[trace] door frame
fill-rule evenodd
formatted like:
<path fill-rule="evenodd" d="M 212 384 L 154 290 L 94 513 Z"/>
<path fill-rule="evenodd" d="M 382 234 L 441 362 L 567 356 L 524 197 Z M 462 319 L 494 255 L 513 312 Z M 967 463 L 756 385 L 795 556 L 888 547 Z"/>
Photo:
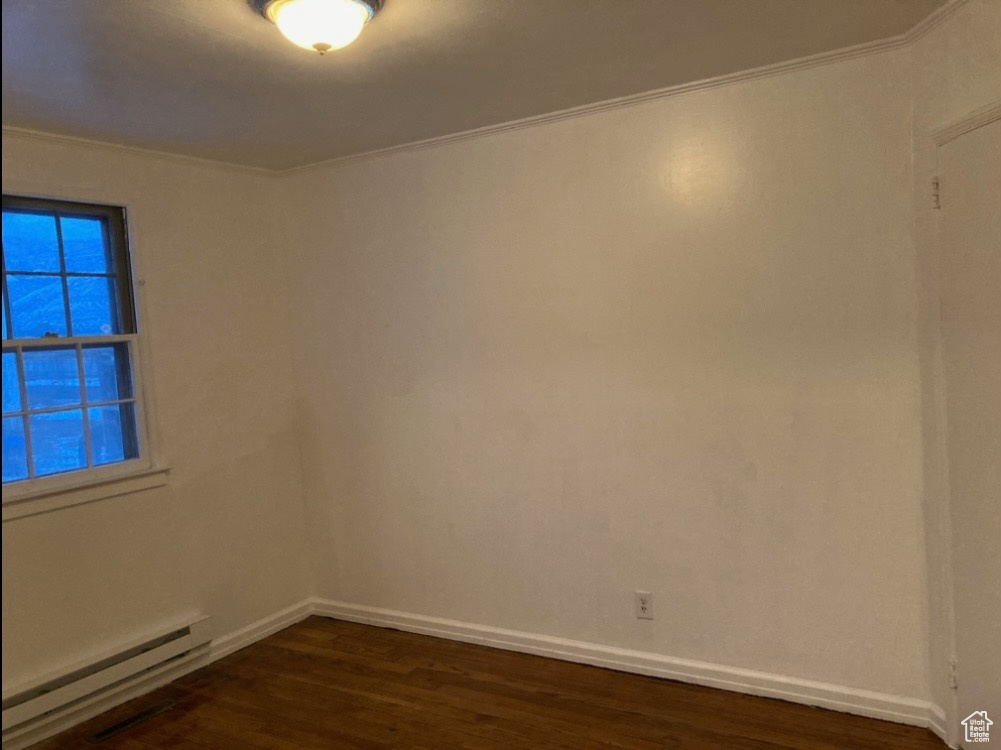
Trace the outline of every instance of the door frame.
<path fill-rule="evenodd" d="M 935 335 L 937 345 L 934 380 L 932 384 L 936 409 L 938 439 L 935 447 L 941 476 L 939 478 L 940 500 L 934 520 L 938 538 L 935 542 L 944 550 L 943 567 L 944 601 L 937 603 L 945 609 L 948 659 L 952 671 L 951 678 L 955 678 L 957 666 L 957 633 L 955 603 L 955 580 L 952 525 L 952 497 L 947 443 L 948 415 L 942 346 L 941 295 L 941 262 L 943 247 L 941 239 L 941 212 L 935 210 L 934 232 L 930 239 L 936 258 L 936 271 L 935 288 L 939 307 Z M 923 153 L 933 153 L 935 209 L 939 209 L 938 200 L 938 175 L 941 169 L 940 148 L 966 134 L 1001 120 L 1001 100 L 986 105 L 947 125 L 930 132 L 923 140 L 927 150 Z M 960 738 L 958 691 L 952 685 L 947 706 L 940 707 L 945 715 L 930 716 L 930 727 L 953 748 L 958 747 Z M 945 726 L 936 726 L 936 720 L 945 722 Z"/>

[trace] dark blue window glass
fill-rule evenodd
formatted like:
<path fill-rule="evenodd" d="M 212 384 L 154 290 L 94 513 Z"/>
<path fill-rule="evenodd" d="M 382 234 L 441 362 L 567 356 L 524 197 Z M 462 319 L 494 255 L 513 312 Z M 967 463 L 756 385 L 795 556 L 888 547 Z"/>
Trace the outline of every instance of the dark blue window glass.
<path fill-rule="evenodd" d="M 67 329 L 62 282 L 60 276 L 21 276 L 9 273 L 7 279 L 13 325 L 13 334 L 15 339 L 40 338 L 50 334 L 67 336 Z"/>
<path fill-rule="evenodd" d="M 81 403 L 81 393 L 79 379 L 79 371 L 75 349 L 34 350 L 23 351 L 23 361 L 29 409 L 38 409 L 77 405 Z"/>
<path fill-rule="evenodd" d="M 7 271 L 60 272 L 61 268 L 55 219 L 52 215 L 3 211 L 2 236 L 4 252 L 4 260 Z"/>
<path fill-rule="evenodd" d="M 30 415 L 30 424 L 34 472 L 37 477 L 81 469 L 87 467 L 86 443 L 84 438 L 82 410 L 68 410 L 55 412 Z"/>
<path fill-rule="evenodd" d="M 114 280 L 108 277 L 93 276 L 81 277 L 69 276 L 67 280 L 71 312 L 71 321 L 74 336 L 87 336 L 110 335 L 119 333 L 115 312 L 114 291 Z"/>
<path fill-rule="evenodd" d="M 88 403 L 99 403 L 132 398 L 131 378 L 129 372 L 128 349 L 125 343 L 108 346 L 88 346 L 83 348 L 84 367 L 86 386 L 86 395 Z"/>
<path fill-rule="evenodd" d="M 117 462 L 137 457 L 138 453 L 132 427 L 135 423 L 134 409 L 131 403 L 113 406 L 97 407 L 89 409 L 94 465 L 100 465 Z"/>
<path fill-rule="evenodd" d="M 5 483 L 64 473 L 139 458 L 138 409 L 133 388 L 130 337 L 135 334 L 123 213 L 112 207 L 3 195 L 3 260 L 3 478 Z"/>
<path fill-rule="evenodd" d="M 3 419 L 2 442 L 2 478 L 3 482 L 15 481 L 24 479 L 28 477 L 23 419 L 19 417 L 11 417 Z"/>
<path fill-rule="evenodd" d="M 16 353 L 3 353 L 2 358 L 2 409 L 4 413 L 20 411 L 21 407 L 21 401 L 17 368 Z"/>
<path fill-rule="evenodd" d="M 106 274 L 115 272 L 109 250 L 104 223 L 100 218 L 60 217 L 60 223 L 66 271 L 72 273 L 87 273 Z"/>

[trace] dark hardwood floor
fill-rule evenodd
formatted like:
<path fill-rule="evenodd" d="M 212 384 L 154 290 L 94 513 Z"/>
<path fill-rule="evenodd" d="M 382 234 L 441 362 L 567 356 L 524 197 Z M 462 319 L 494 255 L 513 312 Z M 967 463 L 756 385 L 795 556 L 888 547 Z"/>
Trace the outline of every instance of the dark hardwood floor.
<path fill-rule="evenodd" d="M 450 748 L 569 750 L 608 748 L 708 750 L 763 750 L 779 748 L 810 750 L 939 750 L 946 746 L 926 730 L 783 702 L 372 627 L 314 617 L 36 746 L 37 750 L 80 747 L 131 750 L 193 748 L 331 748 L 439 750 Z M 145 709 L 154 716 L 102 739 L 99 734 Z"/>

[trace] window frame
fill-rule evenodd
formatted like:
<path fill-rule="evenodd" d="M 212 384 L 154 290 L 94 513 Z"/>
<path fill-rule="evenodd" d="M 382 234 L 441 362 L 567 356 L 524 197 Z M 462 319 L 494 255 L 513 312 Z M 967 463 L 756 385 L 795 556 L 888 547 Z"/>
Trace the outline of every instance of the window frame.
<path fill-rule="evenodd" d="M 3 339 L 3 353 L 17 353 L 19 364 L 21 354 L 35 349 L 57 347 L 75 351 L 79 363 L 83 348 L 93 344 L 106 345 L 123 344 L 127 347 L 132 390 L 131 401 L 134 410 L 137 457 L 114 463 L 88 467 L 41 477 L 31 477 L 3 485 L 2 501 L 4 521 L 14 518 L 164 484 L 167 471 L 158 460 L 150 416 L 149 384 L 143 368 L 144 342 L 140 335 L 138 285 L 135 281 L 135 255 L 130 238 L 129 209 L 125 206 L 103 201 L 69 200 L 4 191 L 2 198 L 3 210 L 35 212 L 49 215 L 99 217 L 105 221 L 110 249 L 115 265 L 117 312 L 122 332 L 117 334 Z M 95 275 L 66 271 L 64 256 L 60 253 L 60 272 L 65 300 L 67 277 Z M 10 315 L 11 300 L 6 288 L 6 272 L 3 279 L 9 327 L 13 335 L 13 320 Z M 81 382 L 82 398 L 86 399 L 86 386 Z M 20 415 L 26 411 L 28 405 L 22 402 Z M 87 412 L 86 400 L 79 407 Z M 84 436 L 89 446 L 93 436 Z M 67 334 L 73 329 L 68 321 Z"/>
<path fill-rule="evenodd" d="M 93 204 L 81 202 L 28 197 L 2 193 L 2 211 L 9 210 L 69 217 L 103 218 L 109 233 L 109 243 L 113 253 L 120 298 L 117 302 L 119 319 L 122 329 L 121 335 L 133 335 L 137 333 L 137 318 L 125 214 L 125 208 L 104 204 Z M 60 252 L 61 266 L 59 274 L 63 284 L 63 292 L 66 302 L 67 336 L 62 338 L 74 338 L 70 333 L 70 322 L 69 297 L 66 285 L 67 278 L 79 276 L 94 276 L 99 274 L 66 271 L 64 255 Z M 10 309 L 11 301 L 7 285 L 7 271 L 4 267 L 3 286 L 8 324 L 13 334 L 13 322 Z M 35 272 L 13 271 L 14 275 L 25 276 L 39 275 L 52 276 L 54 272 Z M 57 233 L 62 244 L 61 233 L 57 225 Z M 4 341 L 15 340 L 13 336 Z"/>

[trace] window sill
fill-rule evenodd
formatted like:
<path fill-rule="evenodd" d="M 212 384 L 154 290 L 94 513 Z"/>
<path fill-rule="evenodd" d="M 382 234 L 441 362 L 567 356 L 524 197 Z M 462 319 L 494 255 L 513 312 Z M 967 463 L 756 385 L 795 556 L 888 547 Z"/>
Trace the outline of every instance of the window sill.
<path fill-rule="evenodd" d="M 2 509 L 2 523 L 66 508 L 89 503 L 155 488 L 166 484 L 169 467 L 155 467 L 141 470 L 131 474 L 87 482 L 76 486 L 48 489 L 4 501 Z"/>

